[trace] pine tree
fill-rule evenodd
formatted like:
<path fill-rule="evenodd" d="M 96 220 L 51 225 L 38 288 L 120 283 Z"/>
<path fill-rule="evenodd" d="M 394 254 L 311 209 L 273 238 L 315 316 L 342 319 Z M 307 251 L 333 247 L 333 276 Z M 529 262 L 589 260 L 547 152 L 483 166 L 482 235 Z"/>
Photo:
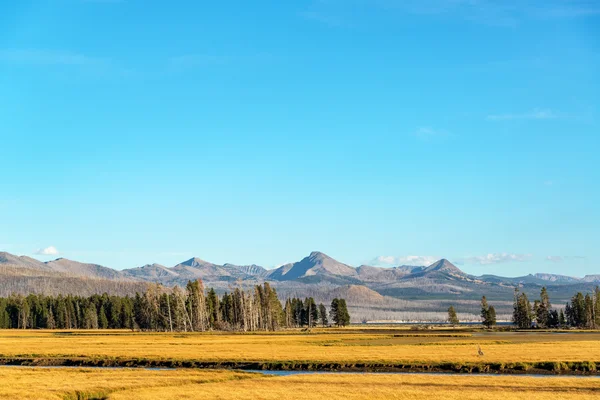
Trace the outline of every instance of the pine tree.
<path fill-rule="evenodd" d="M 533 317 L 532 308 L 530 303 L 525 293 L 521 293 L 519 294 L 518 290 L 515 290 L 515 302 L 513 314 L 513 322 L 518 328 L 522 329 L 526 329 L 531 328 Z"/>
<path fill-rule="evenodd" d="M 98 316 L 96 307 L 94 303 L 92 302 L 91 301 L 85 309 L 85 311 L 83 323 L 83 327 L 86 329 L 98 329 Z"/>
<path fill-rule="evenodd" d="M 558 326 L 561 327 L 565 327 L 567 323 L 565 318 L 565 314 L 562 309 L 561 309 L 559 313 L 558 322 Z"/>
<path fill-rule="evenodd" d="M 220 320 L 219 300 L 215 291 L 212 287 L 208 292 L 206 300 L 207 306 L 207 311 L 209 315 L 209 323 L 211 328 L 219 328 Z"/>
<path fill-rule="evenodd" d="M 338 308 L 338 316 L 339 324 L 342 326 L 346 326 L 350 324 L 350 316 L 347 307 L 346 300 L 342 298 L 339 299 Z"/>
<path fill-rule="evenodd" d="M 545 328 L 550 324 L 548 323 L 551 306 L 549 298 L 546 287 L 542 287 L 540 295 L 540 302 L 535 301 L 534 310 L 538 326 Z"/>
<path fill-rule="evenodd" d="M 452 325 L 453 326 L 459 325 L 459 320 L 457 316 L 457 314 L 453 306 L 450 306 L 448 309 L 448 323 Z"/>
<path fill-rule="evenodd" d="M 107 329 L 108 327 L 108 319 L 104 310 L 104 307 L 100 306 L 99 308 L 98 323 L 98 327 L 101 329 Z"/>
<path fill-rule="evenodd" d="M 489 322 L 489 306 L 487 301 L 486 296 L 483 296 L 481 300 L 481 311 L 480 315 L 482 319 L 482 324 L 488 328 L 490 327 Z"/>
<path fill-rule="evenodd" d="M 591 329 L 595 328 L 594 302 L 593 298 L 587 293 L 584 300 L 584 322 L 583 324 L 586 328 Z"/>
<path fill-rule="evenodd" d="M 319 305 L 319 316 L 321 324 L 324 327 L 328 325 L 327 311 L 325 306 L 321 303 Z"/>
<path fill-rule="evenodd" d="M 496 312 L 494 307 L 492 306 L 490 306 L 488 310 L 487 325 L 488 328 L 492 328 L 491 327 L 496 325 Z"/>
<path fill-rule="evenodd" d="M 340 326 L 339 311 L 339 300 L 338 298 L 334 298 L 331 303 L 330 310 L 330 315 L 331 319 L 335 325 Z"/>

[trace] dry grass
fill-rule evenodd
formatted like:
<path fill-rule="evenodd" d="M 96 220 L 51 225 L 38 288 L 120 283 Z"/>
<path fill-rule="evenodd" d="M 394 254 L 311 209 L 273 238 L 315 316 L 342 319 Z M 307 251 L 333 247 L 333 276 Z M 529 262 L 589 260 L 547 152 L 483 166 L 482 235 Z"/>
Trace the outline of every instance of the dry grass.
<path fill-rule="evenodd" d="M 0 399 L 63 399 L 92 398 L 106 398 L 110 393 L 122 391 L 152 391 L 174 386 L 189 387 L 210 382 L 223 382 L 229 380 L 236 380 L 250 377 L 252 375 L 229 371 L 166 370 L 121 369 L 77 368 L 26 368 L 0 367 Z M 156 398 L 149 396 L 145 398 Z"/>
<path fill-rule="evenodd" d="M 396 332 L 374 333 L 367 332 L 295 334 L 193 334 L 135 333 L 124 331 L 78 331 L 71 333 L 52 331 L 28 331 L 6 330 L 0 332 L 0 357 L 72 357 L 173 360 L 224 361 L 287 361 L 310 362 L 392 362 L 396 363 L 407 362 L 433 363 L 446 362 L 460 363 L 469 362 L 508 363 L 546 361 L 600 361 L 600 334 L 506 333 L 465 335 L 456 337 L 427 332 L 422 336 L 401 330 Z M 476 355 L 479 344 L 486 354 L 483 358 Z"/>
<path fill-rule="evenodd" d="M 228 371 L 116 369 L 76 369 L 12 368 L 0 368 L 0 399 L 73 399 L 77 398 L 127 400 L 156 399 L 292 399 L 409 399 L 438 398 L 468 400 L 473 399 L 521 399 L 525 400 L 546 399 L 597 399 L 600 395 L 600 378 L 552 378 L 470 376 L 359 374 L 296 375 L 281 377 L 274 377 Z"/>

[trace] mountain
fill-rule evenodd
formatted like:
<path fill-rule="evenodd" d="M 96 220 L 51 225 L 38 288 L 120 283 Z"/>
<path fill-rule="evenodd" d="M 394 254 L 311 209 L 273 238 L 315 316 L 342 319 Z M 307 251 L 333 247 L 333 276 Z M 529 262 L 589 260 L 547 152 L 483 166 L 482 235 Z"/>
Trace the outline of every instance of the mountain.
<path fill-rule="evenodd" d="M 120 272 L 110 268 L 95 264 L 77 262 L 63 258 L 60 258 L 53 261 L 46 262 L 45 265 L 53 271 L 72 276 L 79 276 L 97 278 L 118 280 L 119 279 L 125 279 L 125 275 Z"/>
<path fill-rule="evenodd" d="M 185 286 L 189 280 L 202 279 L 206 286 L 214 287 L 220 293 L 239 286 L 248 289 L 253 285 L 268 281 L 283 296 L 325 298 L 339 290 L 349 290 L 349 295 L 356 299 L 355 306 L 365 309 L 377 306 L 384 312 L 385 308 L 375 294 L 401 301 L 446 301 L 456 305 L 463 301 L 476 302 L 485 294 L 491 301 L 503 301 L 510 305 L 515 285 L 534 298 L 538 297 L 542 285 L 547 287 L 551 297 L 560 303 L 578 291 L 589 292 L 600 282 L 600 275 L 588 275 L 582 278 L 543 273 L 518 277 L 504 277 L 491 275 L 473 276 L 465 273 L 446 259 L 442 259 L 428 266 L 400 266 L 385 268 L 362 265 L 356 268 L 340 262 L 321 252 L 315 251 L 299 261 L 287 264 L 272 270 L 267 270 L 257 265 L 216 264 L 195 257 L 171 267 L 155 264 L 118 271 L 97 264 L 83 263 L 62 258 L 47 262 L 42 262 L 29 257 L 0 252 L 0 293 L 8 293 L 14 291 L 22 293 L 35 292 L 91 293 L 103 287 L 114 292 L 123 293 L 151 282 L 169 286 Z"/>
<path fill-rule="evenodd" d="M 286 281 L 314 277 L 321 279 L 334 278 L 357 278 L 358 274 L 355 268 L 339 262 L 321 252 L 315 251 L 308 256 L 297 262 L 284 265 L 274 270 L 270 271 L 266 274 L 266 278 L 278 281 Z"/>
<path fill-rule="evenodd" d="M 537 273 L 533 275 L 533 276 L 538 279 L 545 281 L 557 283 L 576 283 L 581 281 L 583 279 L 581 279 L 574 277 L 562 275 L 553 274 L 545 273 Z"/>
<path fill-rule="evenodd" d="M 595 282 L 600 283 L 600 274 L 595 274 L 597 275 L 587 275 L 582 278 L 582 281 L 587 282 Z"/>
<path fill-rule="evenodd" d="M 356 269 L 359 279 L 366 282 L 389 281 L 397 280 L 416 272 L 420 271 L 425 267 L 419 266 L 410 266 L 404 265 L 396 267 L 385 268 L 362 265 Z"/>
<path fill-rule="evenodd" d="M 32 271 L 43 271 L 52 272 L 52 268 L 48 266 L 44 263 L 32 258 L 24 256 L 16 256 L 6 252 L 0 252 L 0 266 L 6 271 L 10 270 L 16 272 L 14 273 L 28 274 Z"/>
<path fill-rule="evenodd" d="M 0 252 L 0 297 L 6 297 L 13 293 L 27 294 L 36 293 L 49 295 L 70 294 L 84 296 L 106 293 L 113 295 L 125 295 L 146 290 L 147 284 L 123 277 L 119 271 L 93 264 L 87 264 L 63 259 L 59 259 L 48 262 L 42 262 L 26 256 L 17 256 L 4 252 Z"/>
<path fill-rule="evenodd" d="M 5 271 L 10 270 L 12 274 L 23 275 L 33 275 L 40 274 L 44 275 L 55 274 L 59 274 L 65 276 L 74 276 L 91 278 L 112 279 L 114 280 L 126 278 L 122 273 L 113 269 L 95 264 L 82 263 L 62 258 L 46 262 L 42 262 L 32 258 L 24 256 L 17 256 L 4 252 L 0 252 L 0 266 Z"/>
<path fill-rule="evenodd" d="M 467 278 L 467 274 L 466 274 L 461 270 L 446 259 L 442 259 L 419 271 L 415 273 L 423 276 L 427 276 L 431 277 L 435 275 L 436 276 L 441 276 L 450 277 L 458 279 L 463 279 Z"/>
<path fill-rule="evenodd" d="M 177 273 L 162 265 L 154 263 L 155 264 L 148 264 L 141 267 L 134 268 L 122 271 L 125 276 L 128 276 L 134 279 L 138 279 L 146 281 L 154 282 L 172 278 L 176 278 L 178 275 Z"/>
<path fill-rule="evenodd" d="M 218 286 L 218 284 L 234 282 L 240 280 L 256 280 L 266 275 L 267 270 L 257 265 L 246 265 L 240 266 L 228 263 L 222 265 L 216 264 L 195 257 L 169 268 L 158 264 L 146 265 L 141 267 L 123 270 L 122 273 L 126 276 L 146 281 L 159 283 L 170 286 L 177 285 L 184 286 L 190 280 L 201 279 L 206 283 Z"/>

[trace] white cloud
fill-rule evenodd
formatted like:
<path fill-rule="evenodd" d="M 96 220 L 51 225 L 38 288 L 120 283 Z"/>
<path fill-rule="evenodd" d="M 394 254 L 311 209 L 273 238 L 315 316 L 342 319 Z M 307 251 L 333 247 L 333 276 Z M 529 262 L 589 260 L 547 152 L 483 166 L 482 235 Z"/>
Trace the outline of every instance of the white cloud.
<path fill-rule="evenodd" d="M 35 252 L 35 254 L 40 255 L 58 255 L 59 253 L 58 249 L 57 248 L 53 246 L 48 246 L 50 247 L 42 248 L 40 249 Z"/>
<path fill-rule="evenodd" d="M 523 120 L 527 119 L 532 120 L 541 120 L 556 119 L 561 117 L 560 115 L 548 109 L 535 109 L 529 112 L 512 114 L 511 113 L 505 114 L 496 114 L 488 115 L 486 119 L 496 121 L 511 120 Z"/>
<path fill-rule="evenodd" d="M 440 257 L 434 256 L 424 256 L 411 255 L 407 256 L 379 256 L 372 260 L 369 264 L 376 266 L 396 266 L 403 265 L 424 266 L 428 266 L 432 264 L 440 259 Z"/>
<path fill-rule="evenodd" d="M 528 261 L 532 258 L 532 254 L 522 254 L 500 253 L 491 253 L 486 255 L 480 256 L 471 256 L 459 258 L 457 262 L 463 264 L 475 264 L 486 265 L 502 263 L 509 262 L 523 262 Z"/>

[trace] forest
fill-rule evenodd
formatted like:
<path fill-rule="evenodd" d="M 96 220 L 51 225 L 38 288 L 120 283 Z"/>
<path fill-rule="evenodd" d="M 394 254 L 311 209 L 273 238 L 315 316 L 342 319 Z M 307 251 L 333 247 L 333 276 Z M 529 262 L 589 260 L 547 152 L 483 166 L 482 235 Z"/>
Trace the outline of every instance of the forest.
<path fill-rule="evenodd" d="M 67 295 L 49 296 L 38 294 L 23 295 L 15 294 L 0 299 L 0 329 L 18 328 L 23 329 L 127 329 L 149 331 L 205 331 L 212 330 L 235 331 L 274 331 L 282 328 L 326 326 L 330 325 L 345 326 L 351 322 L 345 299 L 333 298 L 328 311 L 325 305 L 316 303 L 312 296 L 302 300 L 298 298 L 288 298 L 282 306 L 275 289 L 267 283 L 257 285 L 251 290 L 236 289 L 219 297 L 213 288 L 206 290 L 201 280 L 188 282 L 184 290 L 176 285 L 173 289 L 153 284 L 144 292 L 129 296 L 92 295 L 88 297 Z"/>
<path fill-rule="evenodd" d="M 565 304 L 564 310 L 553 308 L 546 287 L 542 287 L 539 299 L 534 300 L 533 306 L 525 293 L 516 288 L 514 292 L 513 311 L 511 322 L 519 329 L 540 328 L 566 328 L 571 327 L 583 329 L 597 329 L 600 325 L 600 287 L 597 286 L 593 292 L 585 294 L 578 292 Z M 481 321 L 485 327 L 490 328 L 497 324 L 495 307 L 489 305 L 485 295 L 481 300 Z M 449 306 L 447 322 L 454 326 L 460 323 L 454 306 Z"/>

